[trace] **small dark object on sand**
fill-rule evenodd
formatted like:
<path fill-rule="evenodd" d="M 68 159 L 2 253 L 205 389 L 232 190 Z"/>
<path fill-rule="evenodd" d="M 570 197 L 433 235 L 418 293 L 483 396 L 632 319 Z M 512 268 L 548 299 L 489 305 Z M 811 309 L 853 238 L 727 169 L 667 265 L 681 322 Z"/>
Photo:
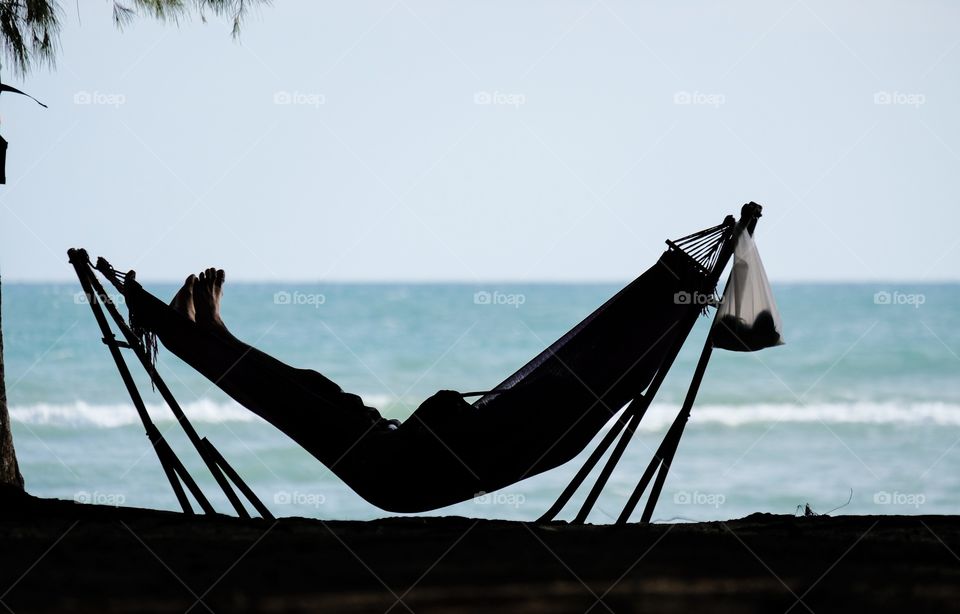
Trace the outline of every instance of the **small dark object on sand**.
<path fill-rule="evenodd" d="M 722 317 L 712 330 L 714 347 L 735 351 L 753 351 L 777 345 L 781 342 L 780 334 L 777 330 L 771 311 L 765 310 L 758 314 L 752 326 L 731 314 Z"/>

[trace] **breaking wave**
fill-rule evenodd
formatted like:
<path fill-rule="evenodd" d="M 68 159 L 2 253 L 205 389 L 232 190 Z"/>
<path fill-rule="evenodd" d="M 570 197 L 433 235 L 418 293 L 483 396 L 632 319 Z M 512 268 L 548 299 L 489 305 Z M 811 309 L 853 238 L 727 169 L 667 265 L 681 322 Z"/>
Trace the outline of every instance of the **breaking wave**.
<path fill-rule="evenodd" d="M 706 404 L 695 406 L 689 427 L 713 425 L 728 427 L 739 427 L 780 422 L 794 423 L 861 424 L 887 424 L 960 426 L 960 404 L 933 402 L 912 402 L 894 403 L 857 402 L 847 403 L 717 405 Z M 132 403 L 96 404 L 79 401 L 65 404 L 43 403 L 10 407 L 12 422 L 30 425 L 65 426 L 100 428 L 114 428 L 139 424 L 139 418 Z M 187 415 L 195 423 L 257 422 L 260 418 L 233 401 L 198 400 L 181 405 Z M 674 418 L 679 408 L 675 405 L 654 403 L 641 423 L 640 430 L 658 430 L 666 427 Z M 173 415 L 164 404 L 147 404 L 148 413 L 157 424 L 174 421 Z M 381 408 L 396 406 L 396 399 L 386 395 L 362 395 L 367 404 Z M 388 410 L 388 417 L 404 417 Z"/>

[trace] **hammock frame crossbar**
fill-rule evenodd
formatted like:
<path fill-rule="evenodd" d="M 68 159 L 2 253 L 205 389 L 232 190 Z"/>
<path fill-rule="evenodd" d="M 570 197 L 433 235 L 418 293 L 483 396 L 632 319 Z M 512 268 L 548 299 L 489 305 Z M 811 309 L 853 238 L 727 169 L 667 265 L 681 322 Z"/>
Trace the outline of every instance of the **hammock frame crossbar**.
<path fill-rule="evenodd" d="M 207 438 L 199 435 L 155 367 L 153 359 L 155 349 L 153 341 L 136 333 L 123 317 L 97 277 L 95 271 L 99 272 L 116 287 L 120 288 L 123 275 L 116 271 L 102 258 L 93 266 L 86 251 L 82 249 L 70 249 L 68 253 L 69 262 L 75 269 L 84 294 L 102 334 L 102 341 L 108 348 L 165 474 L 184 513 L 195 514 L 187 493 L 191 495 L 202 511 L 207 514 L 218 513 L 170 446 L 147 411 L 145 403 L 121 350 L 132 350 L 149 377 L 152 385 L 160 394 L 209 471 L 239 517 L 252 518 L 237 492 L 241 493 L 257 513 L 264 519 L 274 519 L 273 515 L 241 477 Z M 123 338 L 119 340 L 111 325 L 111 319 Z"/>
<path fill-rule="evenodd" d="M 645 414 L 691 331 L 699 315 L 715 302 L 691 301 L 691 310 L 677 325 L 679 329 L 677 337 L 653 379 L 644 391 L 639 391 L 621 411 L 614 422 L 551 507 L 539 518 L 538 522 L 548 522 L 554 520 L 585 482 L 609 449 L 613 448 L 573 520 L 576 525 L 584 523 L 593 509 Z M 640 520 L 644 523 L 650 522 L 686 424 L 689 418 L 713 349 L 711 337 L 708 333 L 682 406 L 629 497 L 616 521 L 617 525 L 627 523 L 648 487 L 654 481 Z M 736 221 L 729 215 L 722 224 L 665 243 L 671 248 L 687 256 L 706 275 L 709 287 L 715 287 L 731 257 L 738 237 L 744 230 L 752 234 L 762 210 L 761 205 L 751 202 L 742 206 L 740 219 Z"/>

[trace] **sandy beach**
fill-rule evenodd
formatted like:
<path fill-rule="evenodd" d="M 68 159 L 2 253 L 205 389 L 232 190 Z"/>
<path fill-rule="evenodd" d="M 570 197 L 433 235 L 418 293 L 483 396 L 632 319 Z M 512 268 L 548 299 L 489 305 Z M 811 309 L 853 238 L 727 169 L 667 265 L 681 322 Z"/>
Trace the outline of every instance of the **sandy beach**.
<path fill-rule="evenodd" d="M 0 584 L 3 604 L 14 612 L 323 611 L 519 611 L 523 612 L 650 611 L 684 612 L 703 607 L 714 612 L 825 611 L 943 611 L 955 608 L 960 591 L 960 521 L 954 516 L 796 517 L 759 514 L 726 522 L 614 526 L 522 523 L 461 518 L 391 518 L 368 522 L 323 521 L 294 518 L 244 521 L 228 517 L 188 517 L 178 513 L 87 505 L 7 493 L 0 509 Z"/>

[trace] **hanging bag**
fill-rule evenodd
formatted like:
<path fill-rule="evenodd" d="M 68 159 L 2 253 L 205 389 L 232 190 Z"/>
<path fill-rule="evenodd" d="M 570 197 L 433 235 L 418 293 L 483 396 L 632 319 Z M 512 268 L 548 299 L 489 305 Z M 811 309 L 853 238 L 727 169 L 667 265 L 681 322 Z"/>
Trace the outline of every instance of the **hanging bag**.
<path fill-rule="evenodd" d="M 711 331 L 713 347 L 735 351 L 754 351 L 783 344 L 781 319 L 758 251 L 750 233 L 745 231 L 738 239 L 734 254 L 734 263 Z"/>

